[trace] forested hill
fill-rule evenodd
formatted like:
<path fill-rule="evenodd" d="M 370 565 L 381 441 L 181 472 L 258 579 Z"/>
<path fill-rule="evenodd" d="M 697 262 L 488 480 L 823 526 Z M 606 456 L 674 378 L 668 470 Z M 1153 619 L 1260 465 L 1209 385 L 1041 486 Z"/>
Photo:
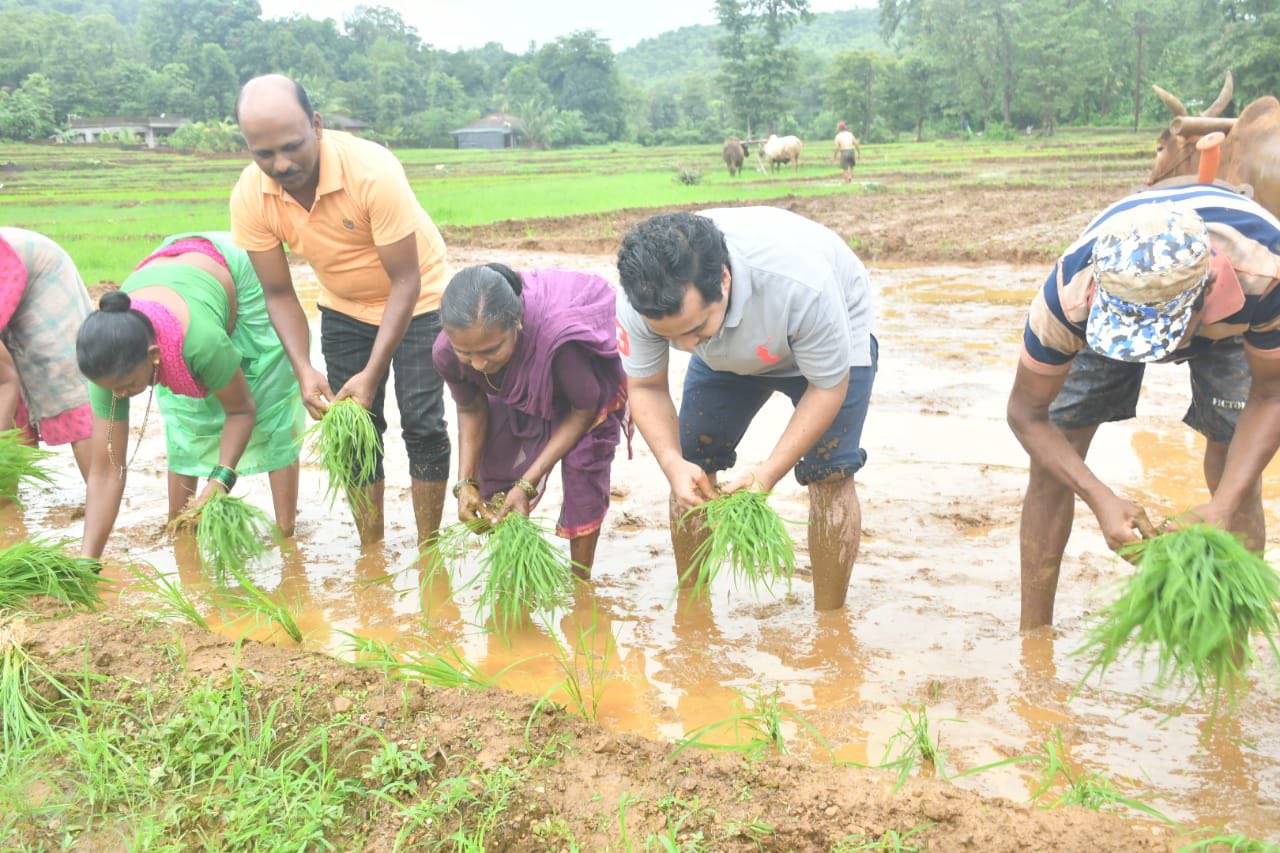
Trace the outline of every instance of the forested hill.
<path fill-rule="evenodd" d="M 620 72 L 633 83 L 645 89 L 665 84 L 678 84 L 691 77 L 714 74 L 720 64 L 714 42 L 724 33 L 719 25 L 698 25 L 679 28 L 642 41 L 616 55 Z M 828 60 L 845 51 L 868 50 L 890 51 L 880 34 L 878 9 L 868 8 L 816 14 L 809 23 L 797 25 L 785 35 L 784 44 Z"/>

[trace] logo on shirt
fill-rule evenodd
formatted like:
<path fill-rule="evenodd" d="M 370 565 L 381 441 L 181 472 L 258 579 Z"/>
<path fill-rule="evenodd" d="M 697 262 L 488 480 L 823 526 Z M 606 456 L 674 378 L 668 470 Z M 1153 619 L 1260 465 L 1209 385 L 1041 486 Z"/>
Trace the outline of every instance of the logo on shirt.
<path fill-rule="evenodd" d="M 355 224 L 352 220 L 344 218 L 342 221 L 344 227 L 348 230 L 354 230 Z"/>
<path fill-rule="evenodd" d="M 617 347 L 620 353 L 624 356 L 630 356 L 631 351 L 630 347 L 628 334 L 621 324 L 615 319 L 616 339 Z"/>
<path fill-rule="evenodd" d="M 768 340 L 757 346 L 755 351 L 758 358 L 766 365 L 773 365 L 781 361 L 781 357 L 773 354 L 767 346 Z"/>

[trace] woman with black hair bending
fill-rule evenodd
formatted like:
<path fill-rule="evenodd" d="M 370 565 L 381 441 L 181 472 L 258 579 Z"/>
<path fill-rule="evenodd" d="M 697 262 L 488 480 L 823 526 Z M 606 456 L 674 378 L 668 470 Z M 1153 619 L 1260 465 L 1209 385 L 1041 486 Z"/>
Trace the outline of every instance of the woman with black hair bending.
<path fill-rule="evenodd" d="M 626 386 L 615 336 L 615 293 L 609 283 L 595 275 L 561 270 L 539 270 L 520 274 L 498 263 L 466 268 L 453 277 L 444 293 L 440 311 L 443 330 L 433 349 L 433 359 L 457 406 L 459 423 L 459 478 L 453 490 L 458 500 L 459 518 L 496 521 L 509 512 L 528 514 L 541 496 L 552 468 L 560 462 L 564 495 L 557 532 L 570 540 L 571 556 L 580 574 L 589 575 L 602 522 L 609 505 L 611 465 L 625 424 Z M 495 509 L 486 502 L 500 494 L 503 501 Z"/>
<path fill-rule="evenodd" d="M 92 451 L 82 556 L 100 557 L 119 510 L 127 471 L 137 450 L 130 452 L 130 397 L 149 392 L 141 424 L 144 432 L 154 393 L 165 421 L 168 459 L 168 513 L 170 521 L 187 508 L 199 506 L 216 492 L 229 492 L 240 474 L 269 472 L 277 525 L 286 537 L 293 534 L 298 490 L 298 456 L 305 418 L 295 376 L 268 318 L 262 288 L 245 252 L 234 247 L 226 233 L 212 232 L 172 236 L 138 266 L 118 291 L 108 291 L 82 325 L 75 343 L 80 370 L 90 381 L 89 396 L 93 411 Z M 206 487 L 197 494 L 198 477 L 207 477 Z"/>

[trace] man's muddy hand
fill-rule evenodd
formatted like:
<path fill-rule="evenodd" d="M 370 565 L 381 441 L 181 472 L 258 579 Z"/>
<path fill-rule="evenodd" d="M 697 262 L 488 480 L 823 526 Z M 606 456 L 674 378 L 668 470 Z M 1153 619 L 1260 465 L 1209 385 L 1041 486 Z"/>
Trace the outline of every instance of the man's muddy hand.
<path fill-rule="evenodd" d="M 1101 529 L 1107 544 L 1113 551 L 1119 551 L 1123 546 L 1141 539 L 1153 538 L 1158 535 L 1158 531 L 1143 508 L 1134 502 L 1113 496 L 1095 510 Z"/>

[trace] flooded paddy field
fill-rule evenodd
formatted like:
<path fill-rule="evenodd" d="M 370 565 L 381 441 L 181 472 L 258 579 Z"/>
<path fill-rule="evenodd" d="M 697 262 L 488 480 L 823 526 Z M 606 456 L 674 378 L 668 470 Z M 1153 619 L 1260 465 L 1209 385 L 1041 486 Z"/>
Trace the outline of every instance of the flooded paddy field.
<path fill-rule="evenodd" d="M 345 507 L 327 508 L 320 470 L 304 464 L 297 535 L 252 572 L 256 581 L 294 611 L 308 649 L 351 660 L 353 635 L 436 652 L 453 647 L 517 697 L 487 690 L 440 714 L 471 713 L 488 703 L 515 718 L 544 695 L 566 704 L 560 656 L 586 633 L 601 677 L 593 716 L 617 741 L 601 741 L 595 773 L 610 774 L 620 747 L 643 769 L 638 743 L 671 742 L 742 712 L 746 697 L 778 697 L 792 758 L 778 759 L 794 788 L 756 795 L 834 835 L 778 836 L 777 849 L 818 849 L 847 834 L 888 827 L 844 812 L 831 788 L 862 785 L 831 774 L 828 750 L 840 761 L 876 765 L 895 753 L 905 713 L 925 713 L 942 752 L 936 772 L 972 793 L 1026 804 L 1039 776 L 1029 765 L 1011 764 L 960 778 L 964 771 L 1039 751 L 1058 732 L 1075 767 L 1102 773 L 1188 829 L 1222 827 L 1261 839 L 1280 840 L 1280 710 L 1274 666 L 1261 672 L 1231 721 L 1210 728 L 1204 709 L 1150 691 L 1136 664 L 1117 665 L 1102 682 L 1080 683 L 1089 663 L 1071 653 L 1082 644 L 1087 620 L 1131 568 L 1109 552 L 1087 507 L 1080 503 L 1058 593 L 1055 629 L 1027 634 L 1018 632 L 1018 517 L 1027 459 L 1003 420 L 1027 305 L 1047 266 L 977 266 L 872 266 L 879 297 L 880 369 L 863 439 L 870 459 L 858 478 L 865 533 L 845 610 L 814 614 L 803 525 L 792 527 L 800 569 L 790 591 L 757 597 L 721 584 L 704 604 L 677 601 L 667 522 L 666 482 L 638 435 L 633 460 L 621 449 L 613 471 L 614 501 L 600 543 L 593 578 L 566 612 L 540 614 L 540 623 L 503 639 L 476 624 L 477 589 L 419 564 L 405 459 L 393 405 L 389 409 L 386 542 L 362 552 Z M 293 643 L 268 627 L 220 621 L 192 542 L 166 536 L 163 427 L 153 416 L 131 473 L 117 528 L 107 550 L 108 576 L 124 588 L 117 596 L 129 611 L 154 607 L 119 564 L 139 560 L 176 574 L 221 635 L 266 640 L 269 646 L 185 639 L 193 659 L 270 656 L 305 670 Z M 1100 429 L 1089 462 L 1103 479 L 1163 517 L 1206 499 L 1199 463 L 1203 445 L 1180 421 L 1189 399 L 1186 368 L 1159 365 L 1149 371 L 1137 420 Z M 1132 849 L 1138 843 L 1169 844 L 1147 817 L 1136 832 L 1117 821 L 1053 826 L 1037 808 L 1017 811 L 1029 834 L 987 843 L 971 824 L 1003 825 L 1005 804 L 910 783 L 901 797 L 957 797 L 963 815 L 917 820 L 950 830 L 931 839 L 932 849 Z M 58 485 L 2 515 L 8 540 L 34 534 L 78 538 L 82 487 L 67 454 L 57 459 Z M 519 268 L 563 265 L 615 278 L 611 256 L 469 247 L 451 254 L 457 266 L 495 259 Z M 738 449 L 743 463 L 764 456 L 792 409 L 775 394 Z M 805 491 L 786 477 L 773 502 L 785 520 L 807 517 Z M 1270 542 L 1280 515 L 1275 466 L 1265 475 Z M 577 838 L 583 849 L 620 848 L 616 826 Z M 236 491 L 269 510 L 266 477 L 242 479 Z M 605 792 L 614 812 L 626 785 L 606 778 L 581 798 Z M 540 514 L 555 516 L 560 483 L 554 474 Z M 705 743 L 732 743 L 732 731 L 713 727 Z M 875 778 L 879 798 L 891 801 L 893 779 Z M 673 387 L 678 389 L 685 357 L 673 353 Z M 749 833 L 724 847 L 749 850 Z M 512 849 L 528 849 L 517 833 L 507 840 Z M 716 775 L 709 764 L 694 774 L 703 781 Z M 582 802 L 584 815 L 603 810 Z"/>

